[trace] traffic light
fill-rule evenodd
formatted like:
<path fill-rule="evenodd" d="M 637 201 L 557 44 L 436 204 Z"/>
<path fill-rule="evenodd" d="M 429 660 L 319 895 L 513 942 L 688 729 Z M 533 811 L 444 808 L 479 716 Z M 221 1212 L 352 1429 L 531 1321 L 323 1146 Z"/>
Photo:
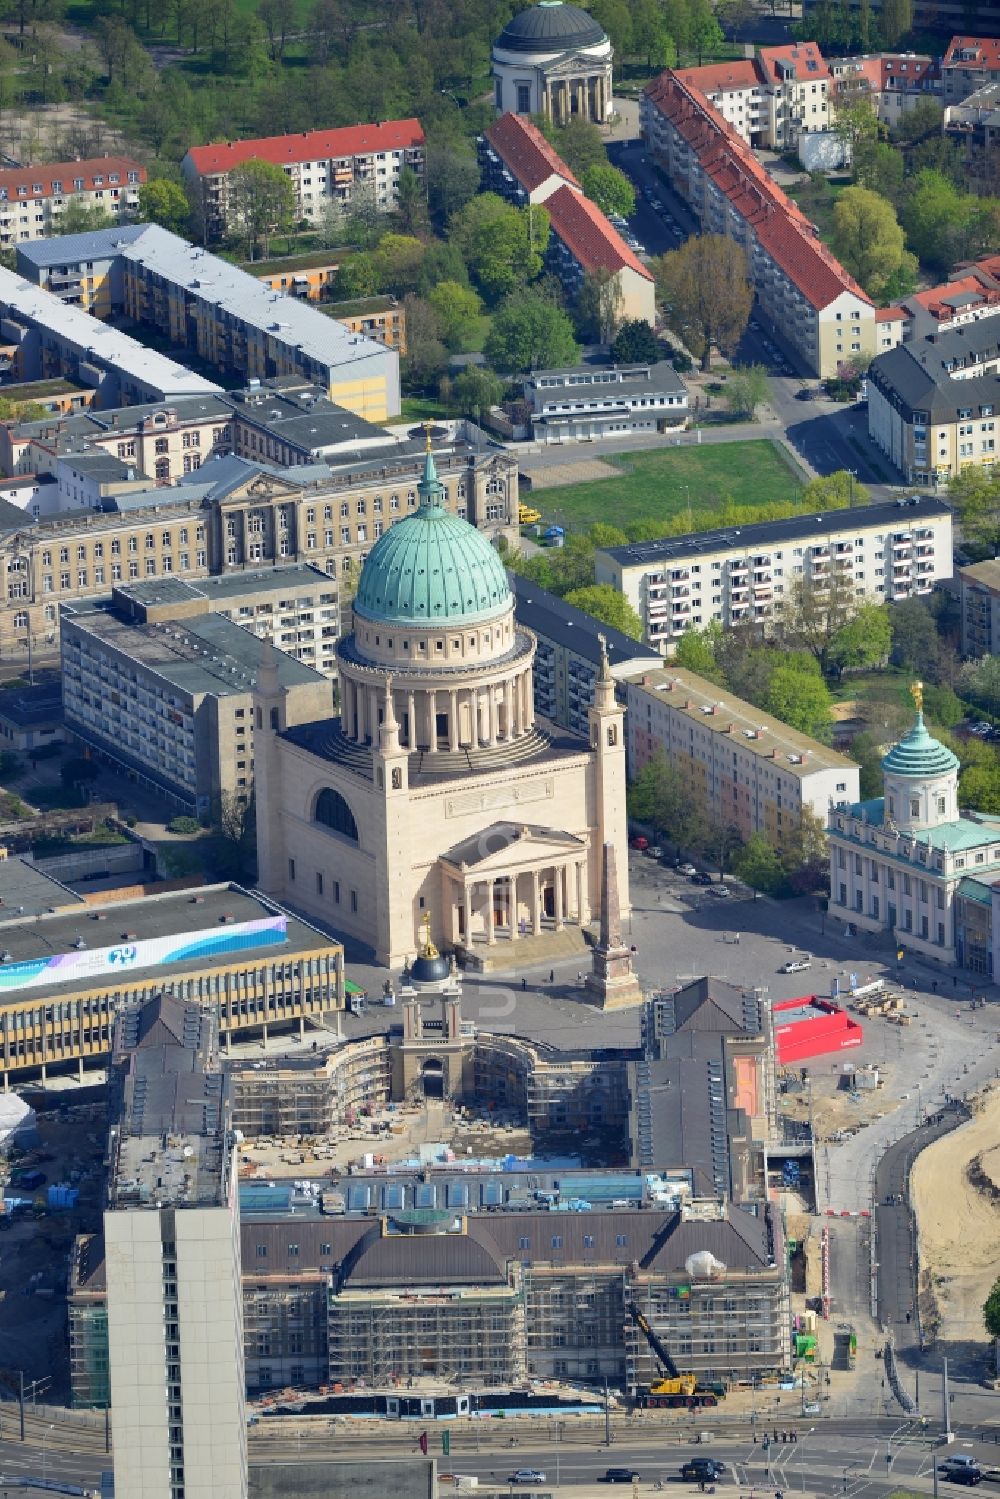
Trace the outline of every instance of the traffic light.
<path fill-rule="evenodd" d="M 427 1455 L 428 1451 L 428 1434 L 425 1430 L 419 1437 L 419 1446 L 422 1454 Z"/>
<path fill-rule="evenodd" d="M 445 1456 L 450 1455 L 450 1431 L 446 1431 L 442 1433 L 442 1451 Z"/>

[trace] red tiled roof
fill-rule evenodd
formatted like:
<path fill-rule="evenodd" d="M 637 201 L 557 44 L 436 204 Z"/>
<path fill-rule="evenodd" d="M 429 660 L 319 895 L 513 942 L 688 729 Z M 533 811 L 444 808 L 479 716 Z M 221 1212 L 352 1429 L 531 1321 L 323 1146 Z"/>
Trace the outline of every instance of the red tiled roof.
<path fill-rule="evenodd" d="M 603 269 L 613 273 L 627 267 L 648 280 L 652 280 L 651 273 L 632 251 L 594 203 L 568 186 L 563 186 L 547 199 L 544 206 L 549 213 L 552 229 L 587 273 Z"/>
<path fill-rule="evenodd" d="M 992 305 L 1000 301 L 1000 291 L 984 285 L 983 277 L 971 271 L 967 275 L 956 278 L 943 284 L 912 295 L 906 300 L 917 304 L 937 320 L 948 321 L 954 317 L 956 310 L 946 304 L 946 298 L 973 292 L 979 299 L 981 304 Z"/>
<path fill-rule="evenodd" d="M 996 38 L 968 36 L 954 36 L 950 43 L 943 60 L 943 66 L 985 69 L 993 69 L 1000 68 L 1000 39 Z M 977 52 L 975 58 L 971 60 L 959 59 L 956 54 L 960 52 L 969 50 Z"/>
<path fill-rule="evenodd" d="M 77 191 L 111 187 L 127 186 L 129 172 L 138 173 L 138 181 L 143 184 L 147 179 L 146 169 L 134 159 L 116 156 L 97 158 L 0 170 L 0 194 L 11 201 L 19 197 L 23 200 L 68 194 Z M 80 178 L 84 184 L 82 190 L 73 185 Z M 111 183 L 109 178 L 117 173 L 118 183 Z M 95 177 L 103 178 L 103 182 L 95 183 Z M 18 193 L 23 186 L 25 193 Z"/>
<path fill-rule="evenodd" d="M 797 81 L 817 81 L 820 77 L 828 77 L 828 69 L 818 45 L 812 41 L 759 49 L 759 60 L 765 76 L 770 82 L 781 82 L 776 66 L 779 61 L 791 64 Z"/>
<path fill-rule="evenodd" d="M 752 154 L 748 145 L 704 96 L 668 69 L 646 86 L 645 94 L 697 154 L 700 166 L 750 226 L 758 240 L 802 294 L 817 310 L 827 306 L 845 291 L 870 304 L 870 299 L 820 240 L 800 209 L 785 195 Z"/>
<path fill-rule="evenodd" d="M 927 55 L 897 54 L 888 55 L 884 54 L 879 58 L 882 68 L 882 88 L 907 86 L 939 75 L 939 68 L 935 59 Z"/>
<path fill-rule="evenodd" d="M 909 315 L 904 307 L 896 305 L 888 307 L 876 309 L 875 316 L 876 323 L 888 322 L 905 321 Z"/>
<path fill-rule="evenodd" d="M 344 158 L 382 151 L 393 151 L 421 146 L 426 138 L 417 118 L 401 120 L 224 143 L 216 143 L 190 148 L 187 156 L 200 174 L 226 173 L 251 159 L 260 159 L 279 165 Z"/>
<path fill-rule="evenodd" d="M 522 117 L 511 113 L 505 113 L 485 131 L 486 138 L 524 189 L 530 193 L 548 178 L 556 175 L 575 188 L 582 190 L 579 181 L 535 125 Z"/>
<path fill-rule="evenodd" d="M 751 58 L 723 63 L 679 70 L 676 74 L 682 81 L 698 89 L 706 95 L 716 92 L 724 92 L 729 89 L 754 88 L 760 81 L 757 65 Z"/>

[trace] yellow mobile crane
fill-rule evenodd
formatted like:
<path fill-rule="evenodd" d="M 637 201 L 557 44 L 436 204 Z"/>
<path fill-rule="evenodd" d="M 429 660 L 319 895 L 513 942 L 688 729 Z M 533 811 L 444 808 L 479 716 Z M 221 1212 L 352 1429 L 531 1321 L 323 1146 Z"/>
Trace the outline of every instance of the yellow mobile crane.
<path fill-rule="evenodd" d="M 716 1406 L 726 1395 L 725 1386 L 720 1382 L 700 1383 L 694 1373 L 681 1374 L 663 1342 L 653 1330 L 646 1318 L 633 1303 L 629 1305 L 630 1315 L 645 1337 L 667 1377 L 663 1378 L 651 1385 L 645 1395 L 645 1405 L 652 1407 L 687 1407 L 692 1408 Z"/>

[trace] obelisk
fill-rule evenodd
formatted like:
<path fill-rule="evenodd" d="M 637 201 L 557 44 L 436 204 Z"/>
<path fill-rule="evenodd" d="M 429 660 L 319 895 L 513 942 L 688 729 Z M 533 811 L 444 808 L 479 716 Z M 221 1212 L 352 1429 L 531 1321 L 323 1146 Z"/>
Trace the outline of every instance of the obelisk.
<path fill-rule="evenodd" d="M 615 1009 L 642 1003 L 643 993 L 633 969 L 631 949 L 624 945 L 622 938 L 615 849 L 613 842 L 604 842 L 602 853 L 599 942 L 592 950 L 592 971 L 586 981 L 586 988 L 592 996 L 599 998 L 602 1009 Z"/>

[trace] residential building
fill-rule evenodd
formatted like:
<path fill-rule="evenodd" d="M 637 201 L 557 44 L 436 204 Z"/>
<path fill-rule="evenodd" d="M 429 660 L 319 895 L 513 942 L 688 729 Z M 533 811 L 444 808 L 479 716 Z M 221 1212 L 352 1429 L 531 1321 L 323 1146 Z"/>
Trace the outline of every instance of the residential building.
<path fill-rule="evenodd" d="M 165 994 L 119 1012 L 113 1032 L 107 1207 L 104 1214 L 109 1390 L 115 1413 L 114 1476 L 116 1491 L 151 1499 L 246 1499 L 248 1492 L 242 1292 L 240 1270 L 237 1139 L 232 1130 L 219 1053 L 217 1011 Z"/>
<path fill-rule="evenodd" d="M 54 231 L 52 237 L 18 246 L 15 267 L 17 273 L 57 297 L 67 305 L 77 307 L 101 319 L 110 319 L 121 306 L 124 294 L 124 281 L 121 251 L 124 245 L 133 243 L 142 237 L 146 227 L 142 224 L 130 224 L 106 229 L 63 235 Z"/>
<path fill-rule="evenodd" d="M 54 474 L 59 460 L 66 452 L 100 451 L 121 461 L 140 475 L 159 484 L 171 483 L 199 468 L 207 456 L 232 451 L 232 406 L 227 396 L 222 394 L 184 397 L 174 400 L 54 416 L 30 422 L 16 421 L 0 424 L 0 466 L 6 473 L 27 475 Z"/>
<path fill-rule="evenodd" d="M 508 579 L 514 595 L 516 619 L 534 634 L 536 645 L 533 678 L 535 714 L 584 737 L 588 732 L 588 713 L 593 704 L 596 684 L 602 668 L 602 641 L 612 678 L 620 685 L 625 677 L 659 664 L 658 654 L 625 634 L 607 626 L 515 572 L 508 572 Z"/>
<path fill-rule="evenodd" d="M 612 284 L 616 319 L 640 319 L 655 324 L 655 287 L 652 274 L 596 205 L 586 197 L 574 175 L 531 122 L 509 112 L 490 127 L 479 140 L 479 155 L 485 186 L 519 205 L 543 203 L 551 221 L 547 262 L 572 297 L 578 294 L 589 275 L 607 276 Z M 576 9 L 558 0 L 563 10 Z"/>
<path fill-rule="evenodd" d="M 994 884 L 1000 876 L 1000 819 L 960 811 L 958 796 L 959 761 L 953 753 L 930 735 L 923 721 L 921 686 L 914 689 L 918 713 L 913 728 L 882 760 L 884 795 L 865 801 L 846 798 L 830 812 L 828 827 L 830 852 L 831 914 L 861 931 L 881 933 L 919 957 L 968 966 L 970 955 L 960 949 L 955 902 L 967 878 Z M 981 949 L 974 962 L 985 965 L 985 952 Z"/>
<path fill-rule="evenodd" d="M 965 171 L 969 179 L 976 184 L 977 190 L 985 195 L 995 190 L 997 183 L 997 151 L 1000 146 L 1000 82 L 992 82 L 984 85 L 962 102 L 948 105 L 945 110 L 944 125 L 945 137 L 962 145 Z"/>
<path fill-rule="evenodd" d="M 43 909 L 28 920 L 17 915 L 14 899 L 6 900 L 0 932 L 7 958 L 0 1021 L 0 1067 L 7 1087 L 17 1079 L 76 1069 L 82 1081 L 86 1066 L 103 1067 L 111 1049 L 112 1027 L 120 1005 L 154 998 L 166 989 L 220 1011 L 222 1035 L 246 1035 L 303 1026 L 308 1017 L 334 1014 L 344 1007 L 342 947 L 303 920 L 234 885 L 222 884 L 140 896 L 95 890 L 82 899 L 67 890 L 60 906 L 49 896 Z"/>
<path fill-rule="evenodd" d="M 946 106 L 961 103 L 986 85 L 1000 82 L 1000 37 L 987 35 L 953 35 L 941 63 L 942 101 Z M 982 6 L 976 6 L 977 17 L 985 22 L 989 19 Z M 1000 19 L 1000 7 L 992 7 L 998 13 L 992 19 Z"/>
<path fill-rule="evenodd" d="M 296 298 L 273 293 L 253 276 L 156 225 L 143 225 L 138 233 L 122 238 L 105 278 L 112 314 L 149 328 L 219 371 L 231 385 L 288 374 L 320 385 L 326 395 L 371 420 L 385 420 L 399 411 L 398 355 L 380 344 L 354 333 Z M 105 339 L 125 337 L 54 297 L 35 305 L 46 294 L 32 287 L 33 298 L 20 294 L 38 320 L 46 352 L 54 346 L 50 333 L 64 327 L 88 329 L 96 348 L 103 349 Z M 25 273 L 39 282 L 54 255 L 67 275 L 82 274 L 97 252 L 109 253 L 106 238 L 89 247 L 87 234 L 52 241 L 46 257 L 21 257 Z M 206 380 L 188 388 L 127 394 L 99 402 L 110 405 L 218 390 Z M 142 349 L 146 360 L 164 358 Z M 27 285 L 3 272 L 20 289 Z M 0 306 L 6 282 L 0 276 Z"/>
<path fill-rule="evenodd" d="M 578 365 L 564 369 L 535 371 L 523 381 L 523 396 L 529 412 L 533 438 L 548 443 L 595 439 L 622 432 L 662 432 L 684 428 L 688 414 L 688 390 L 670 362 L 664 361 L 623 366 Z"/>
<path fill-rule="evenodd" d="M 779 614 L 787 595 L 802 582 L 818 587 L 834 585 L 879 602 L 931 593 L 936 581 L 952 576 L 952 518 L 949 506 L 933 498 L 912 498 L 904 501 L 790 517 L 780 520 L 598 550 L 596 554 L 596 582 L 610 584 L 622 592 L 642 619 L 649 644 L 668 655 L 682 632 L 717 621 L 727 628 L 743 621 L 765 624 Z"/>
<path fill-rule="evenodd" d="M 156 792 L 183 813 L 207 818 L 224 799 L 249 802 L 254 782 L 254 719 L 251 696 L 257 669 L 269 659 L 284 691 L 289 724 L 307 722 L 329 713 L 332 703 L 331 682 L 313 667 L 272 647 L 269 636 L 256 634 L 214 611 L 192 614 L 186 597 L 177 609 L 149 607 L 140 600 L 112 593 L 111 599 L 61 606 L 61 646 L 64 716 L 67 733 L 95 755 Z M 315 636 L 312 580 L 304 597 L 300 579 L 285 578 L 283 605 L 297 635 Z M 168 599 L 176 591 L 169 581 L 162 588 Z M 227 594 L 239 596 L 239 591 L 227 580 Z"/>
<path fill-rule="evenodd" d="M 7 749 L 30 756 L 39 749 L 65 740 L 63 721 L 61 686 L 57 683 L 8 689 L 0 695 L 0 735 Z"/>
<path fill-rule="evenodd" d="M 655 756 L 663 755 L 682 777 L 691 801 L 713 824 L 734 829 L 743 840 L 761 832 L 777 847 L 799 829 L 804 808 L 824 824 L 831 805 L 858 794 L 859 768 L 854 762 L 685 669 L 661 667 L 626 681 L 626 697 L 630 774 L 634 777 Z"/>
<path fill-rule="evenodd" d="M 876 357 L 867 373 L 869 437 L 911 483 L 925 484 L 945 481 L 971 466 L 990 468 L 997 462 L 996 427 L 1000 405 L 1000 320 L 990 317 L 902 345 Z"/>
<path fill-rule="evenodd" d="M 1000 560 L 993 559 L 958 569 L 961 617 L 961 648 L 964 656 L 978 658 L 1000 654 Z"/>
<path fill-rule="evenodd" d="M 258 261 L 244 263 L 241 268 L 253 275 L 273 292 L 281 292 L 313 302 L 323 301 L 331 295 L 339 269 L 341 256 L 338 251 L 291 256 L 264 262 Z"/>
<path fill-rule="evenodd" d="M 66 206 L 102 211 L 123 224 L 137 216 L 139 205 L 139 187 L 147 181 L 146 169 L 138 162 L 128 157 L 106 156 L 57 163 L 0 169 L 0 248 L 9 250 L 24 242 L 59 234 L 60 221 Z"/>
<path fill-rule="evenodd" d="M 534 635 L 516 621 L 515 602 L 500 558 L 480 532 L 443 509 L 441 481 L 427 452 L 417 513 L 379 539 L 365 562 L 353 604 L 353 630 L 338 643 L 340 716 L 296 726 L 286 721 L 284 690 L 264 664 L 255 699 L 262 723 L 279 725 L 256 743 L 258 855 L 262 888 L 280 892 L 374 948 L 379 961 L 393 966 L 412 954 L 422 914 L 431 923 L 429 939 L 440 948 L 459 948 L 476 967 L 517 964 L 520 937 L 562 930 L 583 949 L 583 928 L 598 905 L 603 845 L 626 846 L 623 715 L 609 670 L 599 676 L 586 740 L 536 722 L 533 693 Z M 618 878 L 620 910 L 630 909 L 625 860 Z M 542 823 L 526 822 L 527 808 L 537 804 Z"/>
<path fill-rule="evenodd" d="M 161 353 L 148 348 L 130 336 L 95 319 L 79 307 L 68 303 L 0 266 L 0 331 L 10 371 L 15 381 L 65 379 L 94 388 L 96 407 L 115 407 L 127 404 L 163 401 L 182 396 L 217 394 L 219 387 Z"/>
<path fill-rule="evenodd" d="M 948 281 L 930 289 L 910 294 L 893 307 L 877 309 L 876 316 L 879 333 L 879 353 L 904 342 L 917 341 L 1000 313 L 1000 257 L 987 257 L 982 261 L 955 269 Z"/>
<path fill-rule="evenodd" d="M 12 506 L 37 519 L 43 513 L 53 513 L 58 510 L 58 486 L 53 475 L 27 474 L 21 477 L 11 477 L 0 481 L 0 498 Z"/>
<path fill-rule="evenodd" d="M 938 100 L 941 95 L 941 69 L 939 60 L 927 54 L 885 52 L 860 56 L 849 56 L 828 60 L 833 100 L 849 100 L 868 98 L 880 121 L 892 130 L 896 129 L 905 115 L 920 101 L 925 99 Z"/>
<path fill-rule="evenodd" d="M 270 462 L 286 467 L 316 464 L 337 459 L 358 460 L 362 454 L 385 455 L 398 447 L 394 439 L 383 429 L 329 400 L 320 388 L 289 376 L 263 383 L 253 382 L 246 389 L 229 393 L 226 399 L 232 411 L 232 449 L 237 455 L 255 462 Z"/>
<path fill-rule="evenodd" d="M 821 377 L 834 376 L 844 362 L 876 351 L 875 310 L 870 300 L 821 241 L 815 229 L 754 158 L 752 150 L 700 91 L 668 69 L 645 88 L 640 108 L 643 136 L 648 152 L 695 215 L 703 232 L 726 233 L 744 247 L 760 307 L 804 368 Z"/>
<path fill-rule="evenodd" d="M 424 442 L 416 439 L 392 439 L 366 456 L 347 450 L 309 467 L 302 457 L 284 469 L 234 456 L 214 457 L 174 487 L 154 487 L 105 499 L 103 512 L 77 511 L 36 521 L 0 499 L 0 573 L 7 578 L 6 595 L 0 606 L 0 659 L 26 660 L 29 651 L 58 650 L 59 603 L 105 596 L 112 586 L 174 576 L 190 580 L 300 564 L 320 566 L 336 585 L 351 579 L 377 538 L 417 507 L 417 482 L 423 466 Z M 469 432 L 463 424 L 448 424 L 457 430 L 438 444 L 436 456 L 446 509 L 466 519 L 492 541 L 516 538 L 518 506 L 517 461 L 496 444 Z"/>
<path fill-rule="evenodd" d="M 687 85 L 700 91 L 748 145 L 778 150 L 795 149 L 802 133 L 828 130 L 830 122 L 830 74 L 819 47 L 811 41 L 759 49 L 755 57 L 681 70 L 676 75 Z"/>
<path fill-rule="evenodd" d="M 518 204 L 542 204 L 564 184 L 582 193 L 582 185 L 551 144 L 532 121 L 512 112 L 507 112 L 489 126 L 477 143 L 484 190 L 493 192 Z"/>
<path fill-rule="evenodd" d="M 331 204 L 347 211 L 365 201 L 384 214 L 396 207 L 400 173 L 406 168 L 423 177 L 426 140 L 418 119 L 408 119 L 191 147 L 180 165 L 187 185 L 200 211 L 208 241 L 217 240 L 236 230 L 239 208 L 234 196 L 231 173 L 250 160 L 261 160 L 282 167 L 294 187 L 296 219 L 319 223 Z"/>
<path fill-rule="evenodd" d="M 578 117 L 604 126 L 613 114 L 612 89 L 613 50 L 608 36 L 590 13 L 564 0 L 545 0 L 515 14 L 492 47 L 495 107 L 499 113 L 511 112 L 521 115 L 540 114 L 560 125 Z"/>
<path fill-rule="evenodd" d="M 68 415 L 88 409 L 93 404 L 94 390 L 77 385 L 65 380 L 57 380 L 31 382 L 21 385 L 4 384 L 2 396 L 17 408 L 27 404 L 37 406 L 43 411 L 52 415 Z"/>
<path fill-rule="evenodd" d="M 335 674 L 340 612 L 338 596 L 328 574 L 312 564 L 301 564 L 252 572 L 235 572 L 194 582 L 178 577 L 121 585 L 112 590 L 112 599 L 122 615 L 137 624 L 176 623 L 207 614 L 219 614 L 301 663 L 326 676 Z"/>
<path fill-rule="evenodd" d="M 324 310 L 353 333 L 373 339 L 402 355 L 406 353 L 406 322 L 405 309 L 394 297 L 365 297 L 346 302 L 332 303 Z"/>

